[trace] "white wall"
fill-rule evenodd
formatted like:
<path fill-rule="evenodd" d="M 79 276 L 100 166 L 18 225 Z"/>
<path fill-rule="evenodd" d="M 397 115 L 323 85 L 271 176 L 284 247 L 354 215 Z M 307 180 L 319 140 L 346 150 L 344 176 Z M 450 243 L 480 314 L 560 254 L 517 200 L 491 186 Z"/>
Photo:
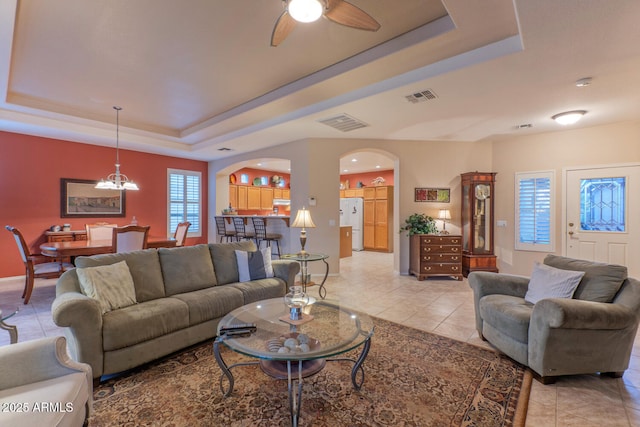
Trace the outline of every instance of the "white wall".
<path fill-rule="evenodd" d="M 215 187 L 220 187 L 223 194 L 227 181 L 219 177 L 221 170 L 229 174 L 228 167 L 239 162 L 255 158 L 266 157 L 289 159 L 291 163 L 291 207 L 292 217 L 302 205 L 308 206 L 308 198 L 314 196 L 318 205 L 310 208 L 317 228 L 307 230 L 307 247 L 309 251 L 325 253 L 329 255 L 330 270 L 333 275 L 339 271 L 339 161 L 341 157 L 356 151 L 371 150 L 386 153 L 396 164 L 394 196 L 395 211 L 393 228 L 395 239 L 395 270 L 407 274 L 409 261 L 407 237 L 398 233 L 400 226 L 409 215 L 417 212 L 435 216 L 440 208 L 449 208 L 452 214 L 452 222 L 446 227 L 453 233 L 460 231 L 460 173 L 472 171 L 491 171 L 491 143 L 479 143 L 444 141 L 402 141 L 335 139 L 314 139 L 294 142 L 271 148 L 212 162 L 209 166 L 210 182 L 217 182 L 218 186 L 210 185 L 210 212 L 216 212 L 216 205 L 222 209 L 226 195 L 217 196 Z M 451 203 L 424 203 L 414 202 L 414 191 L 415 187 L 443 187 L 451 189 Z M 322 264 L 309 267 L 314 275 L 322 272 Z M 292 242 L 299 238 L 299 229 L 290 229 Z M 211 225 L 210 241 L 215 240 L 215 227 Z"/>
<path fill-rule="evenodd" d="M 534 261 L 541 261 L 547 253 L 539 252 L 515 251 L 514 204 L 515 191 L 514 178 L 516 172 L 523 172 L 545 170 L 556 170 L 556 209 L 553 216 L 556 222 L 555 244 L 555 253 L 563 256 L 562 237 L 563 229 L 562 210 L 562 194 L 563 168 L 578 166 L 597 166 L 640 162 L 640 122 L 628 122 L 603 126 L 511 138 L 493 142 L 493 169 L 497 172 L 495 218 L 507 220 L 507 227 L 495 228 L 496 253 L 498 257 L 498 266 L 501 272 L 526 275 L 530 274 Z M 635 254 L 636 260 L 640 254 Z"/>

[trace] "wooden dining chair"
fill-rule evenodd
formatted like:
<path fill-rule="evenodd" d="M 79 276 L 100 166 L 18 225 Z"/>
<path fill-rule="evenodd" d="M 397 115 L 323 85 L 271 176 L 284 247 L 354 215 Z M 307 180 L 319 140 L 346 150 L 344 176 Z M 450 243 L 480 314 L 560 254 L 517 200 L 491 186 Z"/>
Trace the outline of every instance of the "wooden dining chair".
<path fill-rule="evenodd" d="M 5 228 L 13 234 L 25 267 L 25 285 L 22 297 L 24 300 L 24 304 L 28 304 L 33 290 L 34 284 L 36 278 L 54 278 L 58 277 L 66 270 L 74 268 L 72 264 L 62 262 L 40 254 L 32 254 L 21 232 L 16 228 L 7 225 Z"/>
<path fill-rule="evenodd" d="M 236 231 L 232 230 L 226 228 L 226 221 L 224 217 L 220 216 L 216 216 L 215 219 L 216 223 L 217 233 L 220 237 L 221 244 L 225 238 L 227 242 L 234 241 L 236 236 Z"/>
<path fill-rule="evenodd" d="M 89 224 L 85 224 L 87 240 L 109 240 L 112 238 L 113 228 L 117 227 L 117 224 L 112 224 L 104 222 L 98 222 L 100 223 Z"/>
<path fill-rule="evenodd" d="M 174 235 L 174 238 L 176 242 L 176 246 L 183 246 L 185 242 L 187 235 L 188 230 L 191 224 L 190 222 L 182 222 L 177 225 Z"/>
<path fill-rule="evenodd" d="M 114 252 L 118 253 L 135 251 L 145 249 L 147 248 L 147 242 L 150 226 L 142 226 L 128 225 L 128 226 L 112 228 L 112 244 Z"/>

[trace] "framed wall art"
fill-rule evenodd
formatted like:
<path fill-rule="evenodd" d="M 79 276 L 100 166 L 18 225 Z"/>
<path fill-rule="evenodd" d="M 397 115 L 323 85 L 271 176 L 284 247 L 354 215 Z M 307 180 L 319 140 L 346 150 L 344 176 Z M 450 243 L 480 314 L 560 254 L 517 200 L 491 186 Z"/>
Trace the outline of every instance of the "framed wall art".
<path fill-rule="evenodd" d="M 106 217 L 125 217 L 125 190 L 112 190 L 96 189 L 95 185 L 99 182 L 95 180 L 88 180 L 61 178 L 61 217 L 65 218 Z"/>
<path fill-rule="evenodd" d="M 415 202 L 429 202 L 450 203 L 450 188 L 415 188 Z"/>

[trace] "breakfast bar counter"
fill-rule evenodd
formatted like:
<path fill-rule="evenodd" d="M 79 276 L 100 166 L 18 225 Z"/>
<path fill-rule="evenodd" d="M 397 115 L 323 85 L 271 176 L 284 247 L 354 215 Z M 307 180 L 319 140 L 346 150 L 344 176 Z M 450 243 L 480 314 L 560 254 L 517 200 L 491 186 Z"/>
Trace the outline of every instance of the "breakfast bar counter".
<path fill-rule="evenodd" d="M 232 218 L 237 217 L 243 218 L 246 224 L 251 225 L 251 218 L 263 218 L 268 226 L 271 223 L 275 223 L 275 220 L 283 220 L 287 227 L 289 227 L 290 216 L 286 215 L 222 215 L 229 224 L 233 222 Z"/>

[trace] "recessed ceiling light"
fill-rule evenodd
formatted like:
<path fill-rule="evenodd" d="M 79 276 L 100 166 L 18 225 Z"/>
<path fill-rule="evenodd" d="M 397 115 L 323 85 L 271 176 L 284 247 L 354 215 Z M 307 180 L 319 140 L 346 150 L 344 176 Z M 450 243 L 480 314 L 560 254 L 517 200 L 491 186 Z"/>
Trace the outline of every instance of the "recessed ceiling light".
<path fill-rule="evenodd" d="M 355 158 L 352 158 L 351 161 L 352 162 L 356 162 L 359 161 Z"/>
<path fill-rule="evenodd" d="M 380 165 L 376 165 L 375 168 L 378 169 L 382 167 Z"/>
<path fill-rule="evenodd" d="M 343 172 L 346 172 L 344 173 L 348 172 L 348 169 L 344 169 Z"/>
<path fill-rule="evenodd" d="M 583 110 L 573 110 L 575 111 L 570 111 L 557 114 L 551 118 L 561 125 L 568 125 L 573 124 L 580 120 L 587 111 Z"/>
<path fill-rule="evenodd" d="M 262 166 L 262 163 L 257 163 L 257 166 Z"/>

